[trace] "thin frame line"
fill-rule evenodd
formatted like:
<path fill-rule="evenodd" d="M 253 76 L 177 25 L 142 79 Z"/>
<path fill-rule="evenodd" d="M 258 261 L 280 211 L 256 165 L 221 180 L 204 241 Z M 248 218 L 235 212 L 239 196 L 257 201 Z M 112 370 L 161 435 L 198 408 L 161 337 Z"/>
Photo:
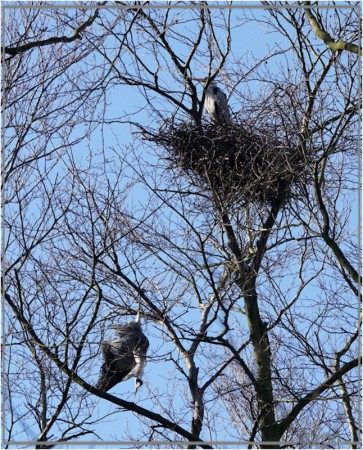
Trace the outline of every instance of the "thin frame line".
<path fill-rule="evenodd" d="M 82 9 L 161 9 L 242 9 L 261 9 L 265 10 L 286 9 L 360 9 L 360 5 L 346 5 L 348 4 L 336 5 L 293 5 L 289 3 L 285 5 L 261 5 L 254 1 L 250 4 L 247 2 L 241 3 L 234 2 L 228 5 L 224 4 L 188 4 L 182 5 L 178 4 L 174 5 L 155 4 L 151 5 L 137 5 L 137 8 L 133 5 L 122 5 L 116 4 L 106 5 L 102 4 L 98 5 L 93 3 L 93 4 L 82 6 Z M 33 5 L 21 4 L 17 3 L 11 4 L 6 3 L 6 0 L 3 0 L 3 9 L 75 9 L 80 8 L 80 5 L 63 3 L 57 4 Z"/>
<path fill-rule="evenodd" d="M 263 441 L 259 442 L 255 441 L 79 441 L 75 442 L 69 441 L 3 441 L 3 445 L 22 445 L 26 444 L 37 445 L 45 445 L 49 444 L 53 445 L 61 445 L 65 444 L 70 445 L 113 445 L 170 445 L 170 444 L 177 445 L 230 445 L 260 445 L 262 444 L 273 445 L 277 444 L 282 445 L 301 445 L 304 441 L 303 439 L 299 441 Z M 360 441 L 341 441 L 340 439 L 336 439 L 340 444 L 351 445 L 360 443 Z M 324 445 L 328 442 L 332 443 L 335 439 L 330 439 L 323 443 L 319 443 L 319 445 Z"/>
<path fill-rule="evenodd" d="M 362 357 L 362 328 L 360 320 L 362 309 L 360 300 L 362 297 L 362 223 L 363 225 L 362 215 L 362 140 L 362 67 L 360 59 L 361 55 L 362 33 L 362 9 L 359 7 L 358 15 L 359 19 L 358 36 L 358 60 L 361 64 L 358 64 L 358 74 L 360 82 L 358 85 L 358 92 L 360 103 L 358 118 L 358 131 L 360 131 L 358 139 L 358 225 L 358 289 L 359 289 L 357 310 L 358 316 L 358 324 L 359 328 L 358 333 L 359 338 L 358 341 L 358 354 Z M 362 380 L 361 376 L 358 376 L 358 390 L 360 393 L 360 401 L 358 405 L 358 423 L 362 425 Z M 362 432 L 359 435 L 361 444 L 362 436 Z"/>
<path fill-rule="evenodd" d="M 1 236 L 0 263 L 0 292 L 2 301 L 1 308 L 1 313 L 2 315 L 0 324 L 2 334 L 1 363 L 0 367 L 1 373 L 0 385 L 1 403 L 1 411 L 5 411 L 6 400 L 5 389 L 2 382 L 3 378 L 3 369 L 5 368 L 6 360 L 5 331 L 7 328 L 7 324 L 5 319 L 6 307 L 4 299 L 5 287 L 5 278 L 3 265 L 5 258 L 5 212 L 6 208 L 5 203 L 5 171 L 1 169 L 1 194 L 0 229 Z M 2 133 L 1 140 L 2 145 L 0 157 L 1 167 L 4 168 L 5 164 L 5 133 Z M 1 92 L 3 93 L 4 105 L 6 100 L 4 68 L 1 64 Z M 3 37 L 5 33 L 5 12 L 1 6 L 0 8 L 1 26 L 1 37 Z M 1 133 L 5 127 L 5 109 L 3 107 L 0 121 Z M 1 46 L 1 60 L 5 62 L 5 46 Z M 1 430 L 2 436 L 5 436 L 5 424 L 3 420 L 1 422 Z"/>

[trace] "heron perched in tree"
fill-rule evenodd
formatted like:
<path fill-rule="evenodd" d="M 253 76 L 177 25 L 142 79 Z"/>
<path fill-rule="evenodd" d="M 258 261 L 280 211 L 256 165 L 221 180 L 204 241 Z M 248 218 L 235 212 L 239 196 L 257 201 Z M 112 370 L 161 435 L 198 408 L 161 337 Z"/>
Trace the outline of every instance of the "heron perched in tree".
<path fill-rule="evenodd" d="M 116 338 L 104 341 L 101 345 L 104 361 L 101 370 L 101 374 L 96 387 L 105 391 L 109 390 L 120 382 L 125 381 L 135 376 L 135 394 L 143 383 L 142 378 L 143 371 L 146 364 L 146 356 L 149 345 L 149 341 L 142 331 L 140 323 L 140 311 L 135 320 L 126 324 L 114 325 L 109 328 L 115 330 Z"/>
<path fill-rule="evenodd" d="M 224 124 L 230 122 L 230 114 L 226 95 L 217 85 L 215 81 L 212 81 L 204 87 L 205 97 L 204 105 L 207 112 L 210 116 L 213 121 L 218 124 Z M 194 78 L 194 80 L 202 82 L 207 82 L 209 78 Z"/>

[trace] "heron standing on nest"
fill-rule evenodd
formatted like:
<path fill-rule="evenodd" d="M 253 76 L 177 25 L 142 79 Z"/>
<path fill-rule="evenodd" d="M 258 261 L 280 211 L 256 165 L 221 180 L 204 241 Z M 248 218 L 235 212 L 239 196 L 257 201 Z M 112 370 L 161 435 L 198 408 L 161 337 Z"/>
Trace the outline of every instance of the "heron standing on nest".
<path fill-rule="evenodd" d="M 135 376 L 135 394 L 143 383 L 142 378 L 144 368 L 146 364 L 146 356 L 149 345 L 149 341 L 142 331 L 140 323 L 140 312 L 138 312 L 135 320 L 126 324 L 114 325 L 110 327 L 115 333 L 115 338 L 104 341 L 101 345 L 104 361 L 101 370 L 101 374 L 96 387 L 105 391 L 109 390 L 120 382 L 125 381 Z"/>
<path fill-rule="evenodd" d="M 210 83 L 205 85 L 204 89 L 205 95 L 204 107 L 211 118 L 216 124 L 227 124 L 230 120 L 230 115 L 227 98 L 226 94 L 218 87 L 215 81 L 211 81 Z M 194 78 L 194 80 L 201 82 L 206 83 L 208 82 L 208 78 Z"/>

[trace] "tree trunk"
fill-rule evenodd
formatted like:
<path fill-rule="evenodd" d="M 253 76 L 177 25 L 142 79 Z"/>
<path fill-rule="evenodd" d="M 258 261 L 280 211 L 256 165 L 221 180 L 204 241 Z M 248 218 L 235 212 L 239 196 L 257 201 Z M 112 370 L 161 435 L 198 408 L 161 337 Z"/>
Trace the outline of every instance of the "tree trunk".
<path fill-rule="evenodd" d="M 189 382 L 190 390 L 192 395 L 193 403 L 193 415 L 191 429 L 191 434 L 199 437 L 202 429 L 203 424 L 204 412 L 204 406 L 203 391 L 199 388 L 198 383 L 198 373 L 199 369 L 195 367 L 194 362 L 189 371 Z M 186 448 L 191 449 L 198 447 L 195 445 L 188 445 Z"/>
<path fill-rule="evenodd" d="M 268 336 L 266 329 L 266 324 L 263 323 L 260 316 L 254 283 L 250 283 L 253 284 L 247 288 L 248 295 L 245 296 L 245 310 L 249 328 L 255 359 L 257 369 L 256 386 L 256 392 L 258 404 L 258 413 L 259 421 L 258 428 L 261 433 L 261 438 L 263 442 L 279 441 L 281 437 L 275 416 L 271 369 L 271 353 Z M 279 448 L 279 445 L 266 444 L 261 446 L 261 448 Z"/>

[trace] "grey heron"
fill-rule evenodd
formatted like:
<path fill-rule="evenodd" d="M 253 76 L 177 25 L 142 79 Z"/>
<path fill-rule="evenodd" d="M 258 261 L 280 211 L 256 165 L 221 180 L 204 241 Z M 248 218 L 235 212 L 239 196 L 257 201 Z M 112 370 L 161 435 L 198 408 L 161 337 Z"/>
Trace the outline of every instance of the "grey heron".
<path fill-rule="evenodd" d="M 226 95 L 217 85 L 215 81 L 212 81 L 204 87 L 205 97 L 204 106 L 207 112 L 210 116 L 213 121 L 218 124 L 224 124 L 230 122 L 230 114 Z M 194 78 L 194 80 L 202 82 L 207 82 L 209 78 Z"/>
<path fill-rule="evenodd" d="M 135 321 L 124 324 L 114 325 L 109 328 L 115 331 L 116 338 L 103 341 L 101 345 L 104 361 L 101 370 L 101 374 L 96 387 L 105 391 L 109 390 L 120 382 L 125 381 L 135 376 L 135 393 L 143 383 L 142 380 L 143 371 L 146 364 L 146 356 L 149 345 L 149 341 L 142 331 L 140 323 L 140 311 L 136 317 Z"/>

